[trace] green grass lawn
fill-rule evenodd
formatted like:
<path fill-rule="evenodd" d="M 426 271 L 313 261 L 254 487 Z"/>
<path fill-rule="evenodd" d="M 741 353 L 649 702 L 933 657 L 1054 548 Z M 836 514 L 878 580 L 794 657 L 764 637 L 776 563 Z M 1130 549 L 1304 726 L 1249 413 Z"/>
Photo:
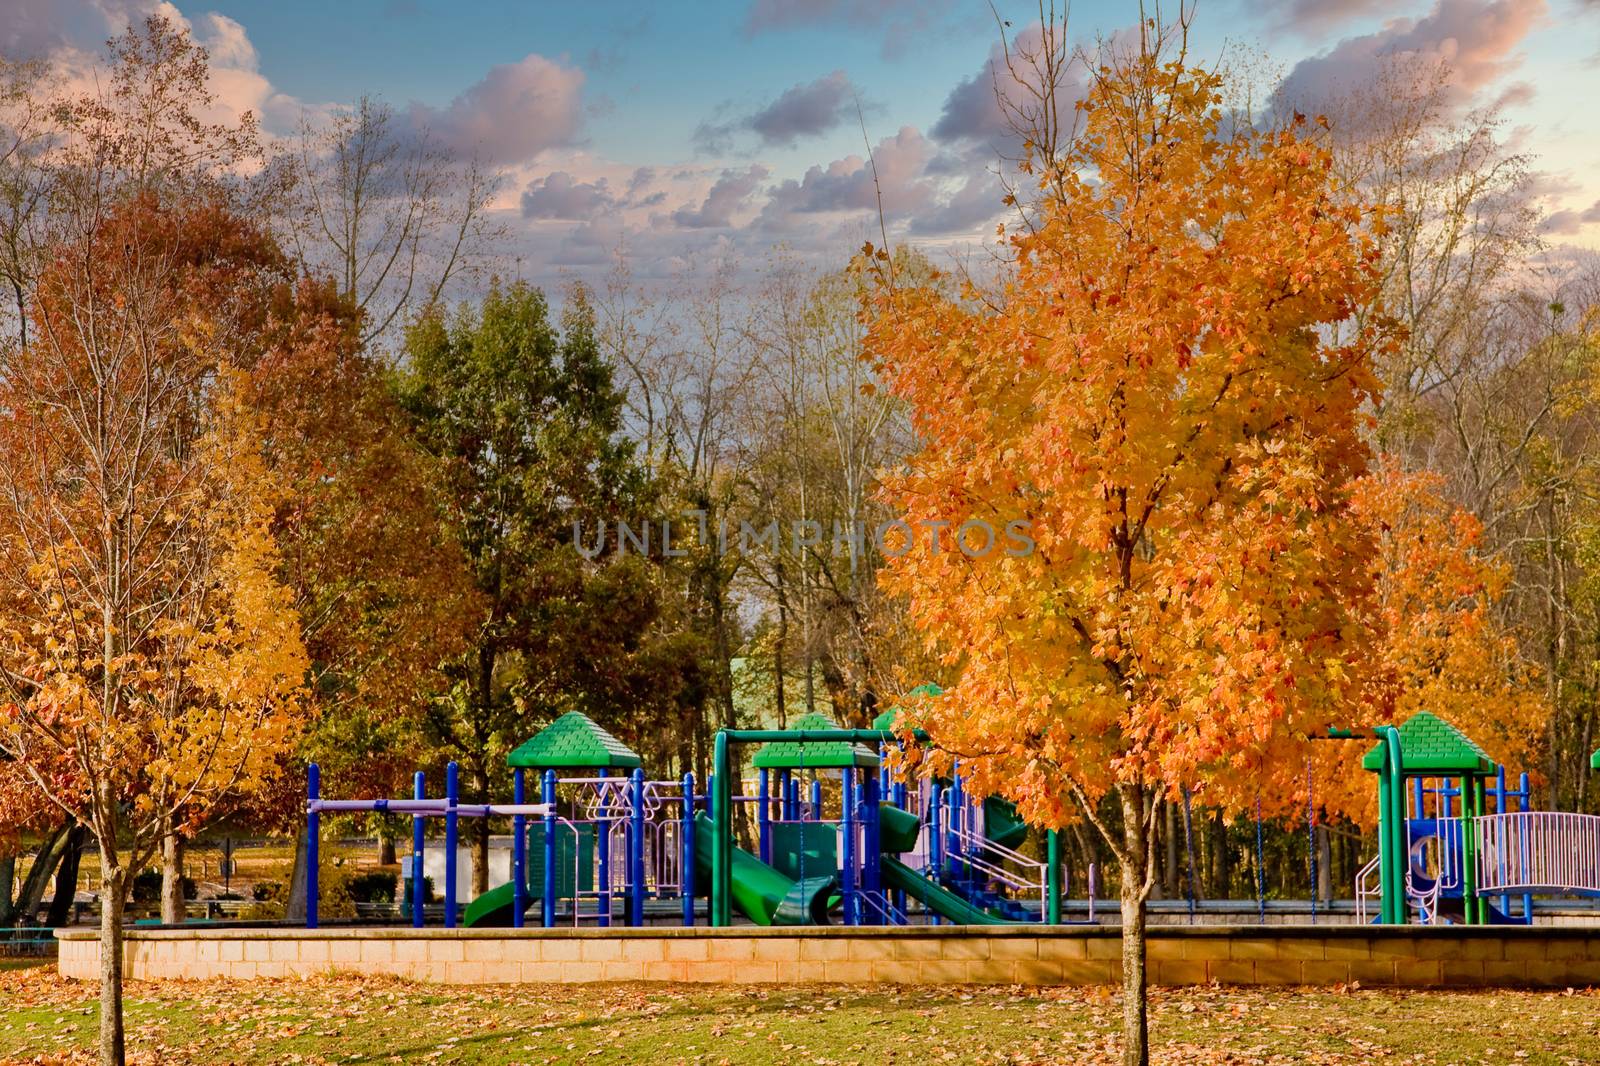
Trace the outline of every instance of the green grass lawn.
<path fill-rule="evenodd" d="M 138 1062 L 153 1064 L 403 1063 L 806 1064 L 874 1063 L 941 1064 L 1101 1063 L 1117 1057 L 1118 1000 L 1106 990 L 989 988 L 693 987 L 659 985 L 448 987 L 389 980 L 331 977 L 242 983 L 135 982 L 127 988 L 130 1048 Z M 1364 991 L 1200 989 L 1152 993 L 1154 1060 L 1163 1064 L 1334 1063 L 1591 1063 L 1600 1061 L 1600 995 L 1520 992 L 1411 993 Z M 96 1021 L 93 986 L 61 981 L 48 967 L 0 973 L 0 1062 L 86 1063 Z"/>

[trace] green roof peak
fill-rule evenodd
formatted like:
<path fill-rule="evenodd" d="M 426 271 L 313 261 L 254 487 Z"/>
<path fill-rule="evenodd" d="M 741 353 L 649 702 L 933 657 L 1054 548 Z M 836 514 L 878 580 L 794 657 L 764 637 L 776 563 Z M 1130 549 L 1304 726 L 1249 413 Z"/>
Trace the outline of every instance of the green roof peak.
<path fill-rule="evenodd" d="M 852 767 L 876 768 L 880 761 L 877 753 L 865 746 L 846 742 L 814 742 L 805 744 L 785 740 L 770 742 L 762 746 L 753 760 L 753 765 L 758 769 L 834 769 Z M 816 712 L 801 716 L 786 727 L 788 731 L 840 729 L 839 725 L 822 713 Z"/>
<path fill-rule="evenodd" d="M 1426 711 L 1421 711 L 1398 728 L 1404 773 L 1408 776 L 1430 775 L 1438 773 L 1486 776 L 1494 772 L 1495 763 L 1479 746 L 1453 725 Z M 1381 744 L 1371 749 L 1363 759 L 1362 766 L 1369 771 L 1379 771 L 1384 759 Z"/>
<path fill-rule="evenodd" d="M 902 708 L 895 704 L 880 714 L 873 720 L 872 729 L 890 730 L 894 728 L 895 721 Z M 923 683 L 911 689 L 906 693 L 907 697 L 936 696 L 943 694 L 943 690 L 939 685 L 932 683 Z"/>
<path fill-rule="evenodd" d="M 548 769 L 633 769 L 643 766 L 638 755 L 583 713 L 574 711 L 563 715 L 511 752 L 507 758 L 507 765 L 515 768 Z"/>

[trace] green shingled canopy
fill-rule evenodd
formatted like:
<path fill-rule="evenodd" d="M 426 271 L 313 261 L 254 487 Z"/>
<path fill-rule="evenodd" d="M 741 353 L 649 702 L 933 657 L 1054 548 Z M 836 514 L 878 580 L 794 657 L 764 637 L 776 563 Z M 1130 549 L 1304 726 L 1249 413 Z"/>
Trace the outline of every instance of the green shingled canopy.
<path fill-rule="evenodd" d="M 796 770 L 801 769 L 834 769 L 851 767 L 878 768 L 880 760 L 877 754 L 866 746 L 844 742 L 817 742 L 802 744 L 792 741 L 774 741 L 763 745 L 752 762 L 756 769 Z M 824 714 L 814 713 L 803 716 L 788 725 L 790 731 L 836 729 L 841 728 Z"/>
<path fill-rule="evenodd" d="M 890 730 L 894 728 L 896 719 L 901 710 L 899 706 L 892 706 L 873 719 L 872 728 L 883 730 Z M 943 690 L 940 686 L 930 683 L 924 683 L 913 688 L 907 693 L 908 697 L 935 696 L 942 694 Z"/>
<path fill-rule="evenodd" d="M 634 769 L 642 766 L 642 759 L 638 755 L 583 713 L 574 711 L 564 715 L 507 755 L 507 765 L 514 768 L 549 769 Z"/>
<path fill-rule="evenodd" d="M 1400 727 L 1399 736 L 1405 776 L 1415 776 L 1437 772 L 1473 776 L 1489 776 L 1495 772 L 1495 764 L 1484 751 L 1457 728 L 1428 712 L 1417 713 Z M 1370 749 L 1361 763 L 1366 770 L 1379 771 L 1384 763 L 1382 744 Z"/>

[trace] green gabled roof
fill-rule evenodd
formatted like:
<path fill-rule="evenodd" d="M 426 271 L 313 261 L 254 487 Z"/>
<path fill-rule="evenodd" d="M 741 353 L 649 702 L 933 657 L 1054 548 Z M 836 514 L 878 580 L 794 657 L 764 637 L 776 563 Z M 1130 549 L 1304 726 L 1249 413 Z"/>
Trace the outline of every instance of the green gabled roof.
<path fill-rule="evenodd" d="M 756 769 L 834 769 L 852 767 L 877 768 L 880 762 L 877 753 L 862 745 L 845 742 L 827 742 L 802 744 L 792 741 L 774 741 L 763 745 L 752 762 Z M 806 714 L 787 726 L 790 731 L 837 729 L 842 728 L 823 713 Z"/>
<path fill-rule="evenodd" d="M 632 769 L 642 767 L 642 760 L 638 755 L 583 713 L 574 711 L 562 716 L 510 753 L 507 758 L 508 766 L 516 768 L 550 769 Z"/>
<path fill-rule="evenodd" d="M 873 720 L 872 728 L 883 730 L 893 729 L 896 718 L 901 710 L 900 706 L 892 706 L 880 714 Z M 941 695 L 943 691 L 941 687 L 932 683 L 924 683 L 913 688 L 907 693 L 907 697 L 930 696 Z"/>
<path fill-rule="evenodd" d="M 1418 713 L 1399 727 L 1399 732 L 1403 769 L 1407 776 L 1421 773 L 1446 772 L 1477 776 L 1494 773 L 1495 764 L 1480 747 L 1454 726 L 1430 713 L 1425 711 Z M 1369 771 L 1380 771 L 1384 758 L 1381 743 L 1370 750 L 1363 759 L 1362 766 Z"/>

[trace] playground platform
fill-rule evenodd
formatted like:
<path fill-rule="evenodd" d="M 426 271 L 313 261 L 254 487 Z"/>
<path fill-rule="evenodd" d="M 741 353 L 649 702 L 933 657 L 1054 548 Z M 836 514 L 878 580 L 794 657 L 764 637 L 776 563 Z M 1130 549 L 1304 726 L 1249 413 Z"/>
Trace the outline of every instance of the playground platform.
<path fill-rule="evenodd" d="M 127 934 L 125 975 L 132 979 L 254 979 L 341 973 L 394 975 L 415 980 L 459 984 L 627 981 L 729 983 L 846 983 L 1088 985 L 1120 982 L 1120 944 L 1115 927 L 781 927 L 572 929 L 212 928 L 134 929 Z M 1371 985 L 1397 987 L 1582 987 L 1600 985 L 1600 924 L 1581 926 L 1485 927 L 1254 925 L 1152 926 L 1147 937 L 1151 983 L 1173 986 L 1216 982 L 1235 985 Z M 100 947 L 95 929 L 60 929 L 59 970 L 67 978 L 98 980 Z"/>

